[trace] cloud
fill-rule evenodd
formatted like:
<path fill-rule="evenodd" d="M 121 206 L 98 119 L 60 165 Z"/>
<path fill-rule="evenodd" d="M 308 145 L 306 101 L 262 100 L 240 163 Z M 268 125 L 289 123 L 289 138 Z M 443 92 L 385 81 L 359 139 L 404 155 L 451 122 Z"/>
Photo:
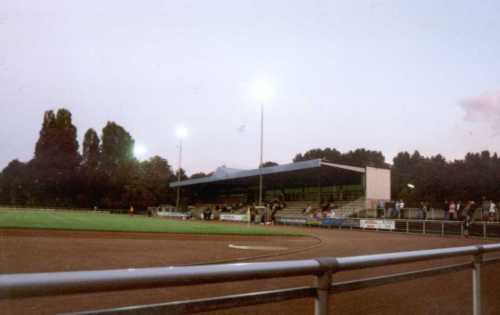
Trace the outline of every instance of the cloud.
<path fill-rule="evenodd" d="M 470 97 L 462 100 L 460 104 L 465 112 L 464 120 L 470 122 L 476 122 L 488 124 L 496 134 L 500 133 L 500 90 L 494 91 L 486 92 L 478 96 Z"/>

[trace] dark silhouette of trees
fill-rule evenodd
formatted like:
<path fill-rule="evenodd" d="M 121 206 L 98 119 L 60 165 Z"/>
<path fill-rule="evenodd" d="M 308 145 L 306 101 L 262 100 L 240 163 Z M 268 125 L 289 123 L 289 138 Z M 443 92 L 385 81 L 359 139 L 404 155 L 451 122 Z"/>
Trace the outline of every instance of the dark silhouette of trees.
<path fill-rule="evenodd" d="M 53 111 L 48 111 L 45 113 L 40 135 L 35 147 L 35 155 L 33 160 L 29 162 L 29 168 L 32 181 L 31 185 L 30 203 L 38 203 L 57 206 L 68 206 L 74 203 L 78 190 L 78 174 L 81 157 L 78 151 L 77 131 L 75 126 L 72 123 L 71 113 L 65 109 L 59 109 L 55 115 Z"/>
<path fill-rule="evenodd" d="M 87 130 L 84 136 L 81 156 L 78 150 L 77 130 L 72 121 L 71 113 L 65 109 L 59 109 L 56 113 L 49 111 L 45 112 L 39 138 L 35 146 L 34 158 L 25 164 L 15 159 L 0 173 L 0 203 L 18 205 L 100 208 L 125 208 L 131 205 L 138 209 L 161 203 L 173 202 L 174 195 L 168 184 L 174 177 L 172 170 L 166 159 L 156 156 L 146 161 L 140 162 L 133 155 L 134 139 L 124 128 L 113 122 L 108 122 L 103 129 L 101 139 L 94 129 Z M 183 178 L 187 177 L 183 171 Z"/>
<path fill-rule="evenodd" d="M 314 159 L 322 159 L 331 162 L 351 165 L 356 166 L 367 166 L 380 167 L 384 168 L 390 166 L 385 161 L 384 155 L 379 151 L 374 151 L 363 149 L 358 149 L 344 153 L 342 153 L 336 149 L 328 147 L 324 149 L 313 149 L 308 151 L 303 154 L 298 154 L 293 158 L 293 162 L 304 161 Z"/>
<path fill-rule="evenodd" d="M 392 198 L 403 198 L 409 201 L 416 201 L 423 200 L 439 204 L 445 200 L 481 200 L 482 196 L 495 200 L 500 200 L 500 191 L 497 186 L 500 181 L 500 160 L 495 152 L 492 156 L 488 150 L 480 153 L 468 153 L 463 160 L 446 161 L 444 157 L 439 155 L 428 157 L 423 157 L 417 151 L 411 155 L 407 152 L 401 152 L 394 159 L 392 170 Z M 407 188 L 409 183 L 415 185 L 414 189 Z"/>
<path fill-rule="evenodd" d="M 164 203 L 175 204 L 175 191 L 168 186 L 169 182 L 177 181 L 177 171 L 173 171 L 171 166 L 166 159 L 156 156 L 144 161 L 138 161 L 133 155 L 134 139 L 123 127 L 113 122 L 108 122 L 103 129 L 100 138 L 94 129 L 87 130 L 84 136 L 80 155 L 76 128 L 73 124 L 71 113 L 65 109 L 45 112 L 33 159 L 25 163 L 15 160 L 11 161 L 0 173 L 0 203 L 13 205 L 116 208 L 128 208 L 131 204 L 137 209 Z M 426 157 L 417 152 L 400 152 L 394 157 L 392 166 L 387 164 L 381 152 L 361 148 L 343 153 L 333 148 L 313 149 L 295 156 L 292 161 L 296 162 L 314 159 L 323 159 L 331 162 L 359 166 L 390 167 L 392 176 L 392 199 L 403 198 L 410 205 L 419 201 L 426 201 L 442 206 L 444 200 L 480 200 L 484 196 L 489 199 L 500 200 L 500 159 L 497 154 L 486 151 L 478 153 L 468 153 L 463 159 L 448 161 L 441 155 Z M 200 172 L 193 174 L 190 178 L 198 178 L 211 175 Z M 262 165 L 267 168 L 279 164 L 269 161 Z M 181 169 L 181 181 L 188 178 L 185 170 Z"/>
<path fill-rule="evenodd" d="M 88 129 L 84 136 L 82 151 L 82 161 L 80 177 L 81 189 L 78 199 L 79 206 L 90 207 L 98 206 L 103 195 L 103 188 L 102 183 L 105 178 L 100 166 L 101 155 L 100 154 L 100 140 L 95 130 L 93 129 Z"/>
<path fill-rule="evenodd" d="M 202 178 L 208 176 L 208 175 L 203 172 L 197 172 L 199 173 L 195 173 L 191 175 L 190 179 Z"/>
<path fill-rule="evenodd" d="M 264 162 L 262 165 L 262 167 L 267 167 L 278 166 L 279 164 L 275 162 L 271 161 L 266 161 L 268 162 Z"/>
<path fill-rule="evenodd" d="M 29 203 L 30 197 L 30 188 L 28 185 L 29 181 L 28 179 L 29 174 L 28 165 L 16 159 L 10 162 L 3 170 L 0 174 L 0 201 L 4 203 L 16 205 L 24 205 Z"/>

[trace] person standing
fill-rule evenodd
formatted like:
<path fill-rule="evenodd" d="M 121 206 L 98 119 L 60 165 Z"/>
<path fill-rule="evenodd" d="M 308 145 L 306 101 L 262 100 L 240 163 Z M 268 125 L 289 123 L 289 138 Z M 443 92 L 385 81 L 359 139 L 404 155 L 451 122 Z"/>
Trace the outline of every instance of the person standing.
<path fill-rule="evenodd" d="M 393 217 L 394 217 L 398 218 L 400 215 L 400 202 L 398 200 L 395 202 L 395 206 L 394 210 L 395 209 Z"/>
<path fill-rule="evenodd" d="M 495 221 L 496 217 L 496 206 L 492 199 L 491 201 L 490 199 L 489 216 L 489 221 Z"/>
<path fill-rule="evenodd" d="M 482 197 L 481 212 L 481 220 L 485 221 L 487 218 L 489 212 L 490 206 L 490 201 L 487 200 L 485 196 Z"/>
<path fill-rule="evenodd" d="M 456 214 L 456 205 L 454 201 L 451 201 L 449 205 L 449 220 L 455 220 Z"/>
<path fill-rule="evenodd" d="M 425 220 L 426 220 L 427 216 L 428 207 L 426 202 L 421 202 L 422 219 Z"/>
<path fill-rule="evenodd" d="M 405 207 L 405 204 L 403 200 L 401 199 L 400 198 L 399 207 L 399 218 L 401 219 L 403 216 L 403 211 Z"/>
<path fill-rule="evenodd" d="M 462 214 L 462 202 L 459 200 L 456 204 L 456 210 L 457 220 L 462 220 L 463 215 Z"/>
<path fill-rule="evenodd" d="M 465 216 L 464 225 L 464 236 L 467 237 L 469 236 L 470 230 L 470 226 L 473 220 L 474 210 L 474 201 L 469 201 L 467 205 L 464 209 L 463 212 Z"/>
<path fill-rule="evenodd" d="M 444 202 L 444 219 L 447 220 L 448 220 L 449 216 L 449 203 L 446 199 Z"/>

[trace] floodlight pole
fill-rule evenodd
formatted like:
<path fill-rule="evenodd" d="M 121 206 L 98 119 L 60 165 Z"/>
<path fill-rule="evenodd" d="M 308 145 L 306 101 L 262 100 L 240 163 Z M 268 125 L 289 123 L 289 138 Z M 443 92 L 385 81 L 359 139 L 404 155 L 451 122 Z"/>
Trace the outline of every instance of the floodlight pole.
<path fill-rule="evenodd" d="M 182 152 L 182 138 L 180 138 L 179 141 L 179 152 L 178 165 L 177 184 L 178 184 L 177 189 L 176 207 L 176 211 L 179 211 L 180 201 L 180 189 L 181 173 Z"/>
<path fill-rule="evenodd" d="M 263 144 L 264 138 L 263 134 L 264 126 L 264 106 L 262 102 L 261 104 L 261 110 L 260 139 L 260 154 L 259 175 L 259 206 L 262 206 L 263 190 Z"/>

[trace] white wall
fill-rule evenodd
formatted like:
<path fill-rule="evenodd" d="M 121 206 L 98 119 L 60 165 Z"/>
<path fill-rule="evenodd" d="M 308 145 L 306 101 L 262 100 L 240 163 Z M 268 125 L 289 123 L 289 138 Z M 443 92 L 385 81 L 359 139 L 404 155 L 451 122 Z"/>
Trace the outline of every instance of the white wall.
<path fill-rule="evenodd" d="M 366 174 L 365 172 L 366 180 L 366 200 L 384 200 L 386 201 L 391 199 L 391 171 L 388 169 L 383 169 L 370 167 L 366 167 Z"/>

